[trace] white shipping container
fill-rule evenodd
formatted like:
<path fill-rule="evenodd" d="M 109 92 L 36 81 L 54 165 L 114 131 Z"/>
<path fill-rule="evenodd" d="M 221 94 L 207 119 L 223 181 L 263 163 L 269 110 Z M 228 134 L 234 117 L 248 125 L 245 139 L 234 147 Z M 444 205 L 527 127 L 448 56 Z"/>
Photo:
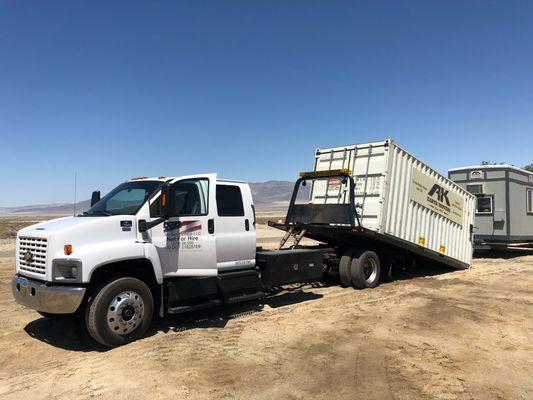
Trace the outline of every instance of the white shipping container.
<path fill-rule="evenodd" d="M 315 171 L 350 169 L 355 182 L 355 205 L 363 227 L 388 236 L 403 240 L 458 261 L 462 267 L 469 267 L 472 256 L 472 228 L 474 221 L 474 211 L 475 197 L 400 147 L 390 139 L 384 141 L 331 148 L 317 149 L 315 159 Z M 310 200 L 312 204 L 328 204 L 349 203 L 349 187 L 338 179 L 315 180 L 311 189 Z"/>

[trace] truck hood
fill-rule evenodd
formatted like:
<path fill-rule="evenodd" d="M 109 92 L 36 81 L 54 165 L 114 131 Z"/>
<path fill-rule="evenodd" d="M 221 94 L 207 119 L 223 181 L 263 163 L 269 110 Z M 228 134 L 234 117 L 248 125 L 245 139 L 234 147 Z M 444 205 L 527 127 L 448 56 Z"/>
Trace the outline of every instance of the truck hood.
<path fill-rule="evenodd" d="M 115 215 L 117 216 L 74 217 L 65 217 L 43 222 L 24 228 L 18 232 L 18 236 L 29 236 L 47 238 L 56 237 L 60 237 L 66 234 L 75 234 L 87 237 L 92 235 L 94 240 L 98 236 L 103 240 L 110 234 L 115 235 L 119 234 L 122 238 L 126 232 L 133 233 L 136 231 L 135 222 L 135 216 L 125 215 Z M 130 229 L 122 229 L 122 224 L 127 222 Z"/>
<path fill-rule="evenodd" d="M 35 233 L 39 236 L 48 236 L 49 234 L 61 231 L 77 226 L 93 223 L 96 220 L 109 217 L 101 217 L 97 216 L 95 217 L 65 217 L 42 222 L 25 228 L 19 231 L 19 234 L 28 234 Z"/>
<path fill-rule="evenodd" d="M 136 217 L 128 215 L 116 215 L 118 216 L 92 217 L 66 217 L 43 222 L 23 229 L 18 232 L 18 238 L 42 238 L 47 240 L 50 254 L 50 246 L 53 251 L 63 251 L 64 244 L 70 244 L 79 250 L 85 246 L 101 246 L 114 243 L 121 241 L 136 240 Z"/>
<path fill-rule="evenodd" d="M 134 252 L 137 232 L 136 217 L 128 215 L 116 215 L 118 216 L 74 217 L 65 217 L 39 223 L 20 230 L 17 236 L 17 253 L 33 250 L 36 238 L 39 244 L 38 248 L 45 257 L 45 274 L 27 270 L 21 271 L 21 257 L 17 262 L 17 271 L 31 277 L 48 280 L 52 279 L 51 275 L 53 260 L 71 258 L 81 262 L 84 267 L 90 265 L 99 265 L 106 261 L 113 260 L 117 253 L 117 249 L 127 249 L 123 252 L 128 256 L 121 255 L 120 259 L 128 259 L 132 253 L 137 257 L 144 257 L 144 248 L 137 246 L 137 253 Z M 65 255 L 65 245 L 71 245 L 71 253 Z M 84 274 L 89 274 L 90 268 L 84 268 Z M 84 279 L 88 278 L 84 275 Z"/>

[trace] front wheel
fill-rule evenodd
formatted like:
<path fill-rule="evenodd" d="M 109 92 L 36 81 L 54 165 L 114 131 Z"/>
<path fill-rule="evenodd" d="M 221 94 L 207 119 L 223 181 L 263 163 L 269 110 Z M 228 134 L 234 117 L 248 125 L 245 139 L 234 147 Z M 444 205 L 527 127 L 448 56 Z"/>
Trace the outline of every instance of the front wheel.
<path fill-rule="evenodd" d="M 152 293 L 145 283 L 135 278 L 127 277 L 125 278 L 117 278 L 108 282 L 97 290 L 89 301 L 86 312 L 86 321 L 87 329 L 92 338 L 104 345 L 110 347 L 116 347 L 141 338 L 149 327 L 152 319 L 154 306 Z"/>

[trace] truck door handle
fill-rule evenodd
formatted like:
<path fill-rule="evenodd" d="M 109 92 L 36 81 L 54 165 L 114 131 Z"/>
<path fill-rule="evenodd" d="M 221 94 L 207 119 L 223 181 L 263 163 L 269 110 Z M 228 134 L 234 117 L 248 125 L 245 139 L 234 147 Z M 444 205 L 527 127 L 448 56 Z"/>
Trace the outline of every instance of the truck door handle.
<path fill-rule="evenodd" d="M 249 231 L 250 228 L 249 221 L 248 219 L 245 219 L 245 230 L 248 231 Z"/>
<path fill-rule="evenodd" d="M 208 233 L 210 234 L 214 234 L 215 230 L 214 221 L 214 219 L 209 219 L 208 222 Z"/>

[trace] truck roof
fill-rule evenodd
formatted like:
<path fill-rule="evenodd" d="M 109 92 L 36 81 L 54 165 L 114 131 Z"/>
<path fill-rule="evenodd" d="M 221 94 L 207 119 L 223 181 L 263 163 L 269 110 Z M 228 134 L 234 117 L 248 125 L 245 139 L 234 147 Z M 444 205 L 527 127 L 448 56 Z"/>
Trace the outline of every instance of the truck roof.
<path fill-rule="evenodd" d="M 161 176 L 157 177 L 136 177 L 128 179 L 127 182 L 136 181 L 165 181 L 169 179 L 173 179 L 172 177 L 168 177 Z"/>
<path fill-rule="evenodd" d="M 160 176 L 156 177 L 136 177 L 128 179 L 127 182 L 136 181 L 157 181 L 164 182 L 181 178 L 180 176 L 169 176 L 167 177 L 163 176 Z M 247 182 L 241 180 L 225 179 L 218 179 L 217 177 L 217 182 L 233 183 L 246 184 Z"/>
<path fill-rule="evenodd" d="M 218 182 L 233 183 L 246 184 L 247 182 L 240 180 L 224 179 L 217 179 L 217 183 Z"/>

